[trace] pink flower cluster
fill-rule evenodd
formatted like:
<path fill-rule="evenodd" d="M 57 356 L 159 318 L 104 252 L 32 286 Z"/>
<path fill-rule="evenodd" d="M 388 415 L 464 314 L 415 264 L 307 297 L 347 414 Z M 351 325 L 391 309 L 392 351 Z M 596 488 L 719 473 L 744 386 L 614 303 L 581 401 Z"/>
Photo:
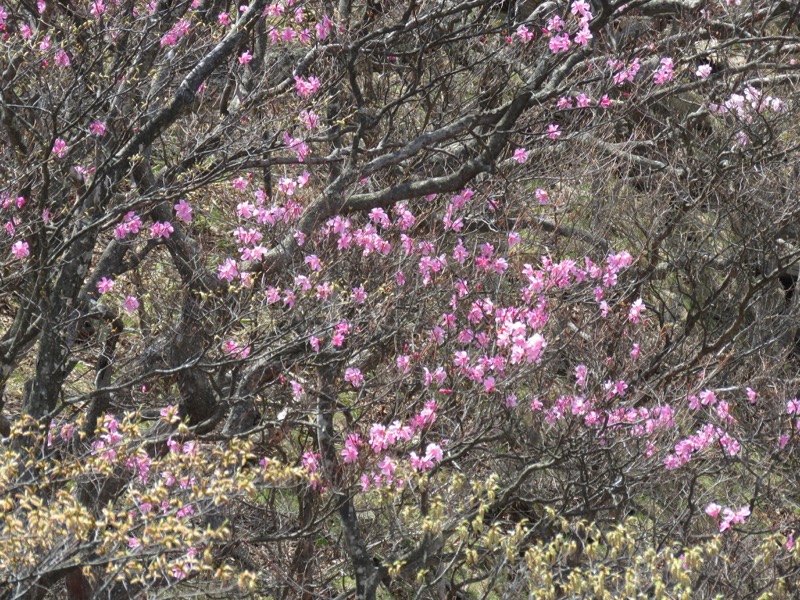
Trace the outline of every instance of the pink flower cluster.
<path fill-rule="evenodd" d="M 633 82 L 641 67 L 640 60 L 639 58 L 635 58 L 631 63 L 626 64 L 621 61 L 613 59 L 609 60 L 608 63 L 614 73 L 613 82 L 617 85 L 621 85 L 626 82 Z"/>
<path fill-rule="evenodd" d="M 583 0 L 574 0 L 571 5 L 570 13 L 576 17 L 580 28 L 574 35 L 571 41 L 585 48 L 593 37 L 588 24 L 593 17 L 589 4 Z M 548 46 L 551 52 L 555 54 L 567 52 L 570 48 L 571 44 L 570 35 L 562 30 L 567 26 L 562 18 L 557 15 L 552 17 L 548 20 L 546 29 L 543 30 L 545 34 L 555 34 L 550 38 Z M 519 28 L 517 34 L 520 39 L 525 41 L 524 36 L 519 36 Z"/>
<path fill-rule="evenodd" d="M 345 442 L 343 450 L 340 452 L 345 464 L 355 463 L 358 459 L 359 448 L 365 444 L 358 433 L 348 435 L 348 436 Z"/>
<path fill-rule="evenodd" d="M 724 532 L 729 529 L 735 524 L 743 524 L 747 518 L 751 513 L 749 506 L 744 505 L 735 510 L 729 507 L 724 507 L 715 503 L 710 503 L 705 509 L 706 514 L 718 520 L 722 512 L 722 517 L 719 522 L 719 531 Z"/>
<path fill-rule="evenodd" d="M 372 487 L 380 487 L 394 485 L 401 489 L 404 482 L 396 478 L 397 460 L 384 453 L 400 442 L 411 442 L 416 434 L 436 420 L 436 401 L 427 401 L 422 411 L 405 423 L 395 421 L 387 427 L 379 423 L 373 424 L 370 430 L 368 445 L 377 456 L 383 455 L 376 464 L 380 472 L 361 475 L 362 489 L 366 491 Z M 428 443 L 424 456 L 419 456 L 414 450 L 408 454 L 409 465 L 414 469 L 421 472 L 432 468 L 444 458 L 441 446 L 436 443 Z M 347 436 L 341 455 L 346 465 L 359 461 L 359 448 L 365 445 L 359 434 L 355 433 Z"/>
<path fill-rule="evenodd" d="M 224 343 L 223 348 L 226 353 L 236 358 L 243 359 L 247 358 L 251 352 L 251 348 L 248 346 L 243 347 L 239 345 L 235 340 L 229 340 Z"/>
<path fill-rule="evenodd" d="M 97 289 L 100 294 L 105 294 L 112 291 L 116 282 L 103 276 L 97 284 Z"/>
<path fill-rule="evenodd" d="M 429 470 L 442 460 L 443 456 L 443 452 L 440 445 L 435 443 L 429 443 L 426 448 L 425 455 L 421 457 L 417 455 L 417 453 L 412 451 L 409 456 L 409 460 L 412 467 L 418 471 L 423 472 Z"/>
<path fill-rule="evenodd" d="M 103 137 L 106 132 L 106 126 L 102 121 L 96 120 L 90 124 L 89 128 L 91 134 L 97 137 Z"/>
<path fill-rule="evenodd" d="M 296 93 L 302 98 L 306 98 L 316 93 L 320 87 L 320 82 L 317 77 L 311 76 L 307 79 L 298 76 L 294 76 Z"/>
<path fill-rule="evenodd" d="M 345 370 L 344 380 L 350 383 L 354 388 L 357 388 L 364 384 L 365 379 L 363 375 L 359 369 L 355 368 L 349 368 Z"/>
<path fill-rule="evenodd" d="M 98 439 L 93 442 L 91 448 L 93 456 L 97 456 L 109 462 L 114 462 L 117 456 L 117 452 L 116 448 L 123 437 L 119 430 L 119 423 L 111 414 L 106 414 L 103 420 L 102 426 L 103 432 Z"/>
<path fill-rule="evenodd" d="M 311 152 L 307 144 L 301 139 L 290 136 L 288 132 L 285 132 L 283 138 L 288 150 L 294 153 L 299 162 L 304 162 L 305 157 Z"/>
<path fill-rule="evenodd" d="M 175 46 L 181 38 L 188 33 L 192 23 L 187 19 L 181 19 L 161 38 L 160 43 L 161 46 Z"/>
<path fill-rule="evenodd" d="M 169 238 L 170 234 L 174 232 L 174 228 L 170 222 L 155 222 L 150 228 L 150 237 L 155 239 L 156 238 Z"/>
<path fill-rule="evenodd" d="M 142 223 L 140 217 L 135 212 L 131 211 L 123 217 L 123 222 L 114 229 L 114 235 L 116 239 L 125 239 L 130 234 L 136 235 L 140 230 Z"/>
<path fill-rule="evenodd" d="M 180 199 L 178 203 L 174 205 L 174 209 L 176 213 L 177 218 L 182 221 L 188 223 L 192 221 L 192 215 L 193 209 L 184 199 Z"/>
<path fill-rule="evenodd" d="M 721 105 L 713 103 L 709 104 L 709 108 L 710 112 L 720 115 L 731 113 L 735 114 L 737 118 L 747 123 L 752 123 L 755 114 L 763 113 L 768 110 L 776 113 L 780 113 L 786 111 L 786 104 L 782 99 L 771 96 L 764 96 L 762 92 L 752 86 L 747 86 L 744 90 L 743 94 L 734 93 Z"/>
<path fill-rule="evenodd" d="M 736 456 L 741 448 L 738 441 L 713 424 L 707 423 L 693 435 L 677 443 L 674 448 L 674 454 L 669 454 L 664 460 L 665 467 L 669 470 L 677 469 L 689 462 L 693 456 L 719 441 L 728 456 Z"/>
<path fill-rule="evenodd" d="M 654 82 L 658 85 L 662 85 L 670 81 L 674 78 L 674 64 L 672 59 L 668 57 L 665 57 L 660 60 L 660 64 L 659 68 L 654 75 Z"/>
<path fill-rule="evenodd" d="M 579 93 L 573 98 L 565 96 L 559 98 L 556 103 L 557 108 L 561 110 L 576 108 L 585 108 L 590 107 L 595 100 L 583 93 Z M 606 109 L 611 105 L 611 101 L 608 95 L 603 95 L 601 100 L 596 103 L 601 108 Z"/>
<path fill-rule="evenodd" d="M 24 259 L 30 256 L 30 251 L 28 243 L 22 240 L 18 240 L 12 245 L 11 250 L 12 255 L 17 259 L 20 260 Z"/>
<path fill-rule="evenodd" d="M 68 154 L 69 148 L 65 141 L 61 138 L 57 138 L 54 142 L 52 149 L 53 154 L 54 154 L 59 158 L 63 158 Z"/>

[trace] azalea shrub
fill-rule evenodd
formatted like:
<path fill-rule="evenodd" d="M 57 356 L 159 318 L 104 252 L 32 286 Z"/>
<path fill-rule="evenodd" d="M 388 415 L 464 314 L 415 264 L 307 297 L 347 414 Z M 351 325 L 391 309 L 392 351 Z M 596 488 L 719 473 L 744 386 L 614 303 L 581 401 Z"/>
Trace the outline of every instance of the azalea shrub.
<path fill-rule="evenodd" d="M 256 0 L 239 6 L 210 0 L 3 2 L 0 166 L 0 598 L 119 598 L 213 597 L 300 598 L 795 598 L 799 422 L 797 281 L 800 271 L 797 130 L 800 23 L 792 3 L 685 0 L 498 2 L 491 0 L 421 2 Z"/>

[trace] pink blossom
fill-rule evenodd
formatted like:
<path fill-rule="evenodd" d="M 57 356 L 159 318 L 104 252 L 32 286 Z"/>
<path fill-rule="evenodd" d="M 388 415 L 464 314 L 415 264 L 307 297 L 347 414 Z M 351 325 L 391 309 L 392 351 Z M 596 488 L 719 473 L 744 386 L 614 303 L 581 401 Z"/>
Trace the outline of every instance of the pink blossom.
<path fill-rule="evenodd" d="M 124 239 L 129 234 L 137 234 L 142 226 L 141 220 L 135 212 L 131 211 L 123 217 L 123 222 L 115 228 L 114 233 L 116 239 Z"/>
<path fill-rule="evenodd" d="M 242 202 L 237 205 L 236 210 L 239 217 L 243 219 L 249 219 L 253 217 L 257 212 L 256 206 L 249 202 Z"/>
<path fill-rule="evenodd" d="M 173 46 L 177 44 L 181 37 L 182 37 L 190 30 L 191 22 L 187 19 L 181 19 L 165 34 L 161 37 L 160 44 L 162 46 Z"/>
<path fill-rule="evenodd" d="M 700 392 L 699 396 L 701 402 L 703 406 L 714 406 L 717 402 L 717 398 L 715 392 L 707 389 Z"/>
<path fill-rule="evenodd" d="M 97 288 L 100 294 L 105 294 L 112 291 L 116 282 L 103 276 L 97 284 Z"/>
<path fill-rule="evenodd" d="M 96 17 L 100 17 L 107 9 L 106 5 L 104 4 L 102 0 L 93 0 L 91 3 L 90 14 Z"/>
<path fill-rule="evenodd" d="M 315 255 L 310 255 L 305 257 L 304 261 L 309 267 L 313 271 L 320 271 L 322 268 L 322 264 L 319 258 Z"/>
<path fill-rule="evenodd" d="M 90 130 L 91 134 L 97 137 L 101 137 L 105 135 L 106 131 L 106 127 L 104 123 L 98 120 L 96 120 L 90 124 Z"/>
<path fill-rule="evenodd" d="M 14 243 L 11 248 L 11 251 L 15 258 L 21 260 L 30 256 L 30 251 L 28 243 L 20 240 Z"/>
<path fill-rule="evenodd" d="M 218 22 L 223 25 L 229 25 L 231 21 L 230 20 L 230 15 L 226 12 L 220 12 L 218 16 Z"/>
<path fill-rule="evenodd" d="M 294 138 L 289 135 L 288 132 L 285 132 L 283 138 L 288 150 L 294 152 L 299 161 L 303 162 L 305 158 L 310 152 L 308 145 L 300 138 Z"/>
<path fill-rule="evenodd" d="M 161 477 L 164 481 L 164 486 L 170 487 L 176 483 L 176 479 L 174 475 L 169 471 L 164 471 L 161 473 Z"/>
<path fill-rule="evenodd" d="M 249 183 L 249 179 L 242 177 L 236 177 L 231 183 L 234 190 L 241 191 L 245 191 Z"/>
<path fill-rule="evenodd" d="M 723 511 L 723 516 L 720 525 L 720 532 L 724 532 L 731 527 L 731 525 L 744 523 L 745 519 L 751 514 L 749 506 L 745 505 L 734 511 L 733 509 L 726 507 Z"/>
<path fill-rule="evenodd" d="M 54 59 L 56 64 L 61 67 L 69 67 L 71 63 L 70 59 L 67 53 L 63 49 L 59 49 L 56 53 Z"/>
<path fill-rule="evenodd" d="M 425 457 L 419 457 L 416 452 L 411 452 L 409 456 L 409 460 L 412 467 L 417 470 L 423 472 L 430 469 L 434 466 L 432 459 Z"/>
<path fill-rule="evenodd" d="M 741 448 L 739 442 L 735 439 L 731 437 L 726 434 L 719 439 L 720 443 L 723 447 L 726 453 L 730 456 L 736 456 L 739 452 Z"/>
<path fill-rule="evenodd" d="M 318 40 L 325 40 L 333 28 L 333 23 L 327 15 L 323 15 L 322 20 L 315 25 L 315 29 Z"/>
<path fill-rule="evenodd" d="M 193 209 L 184 199 L 180 199 L 180 201 L 173 207 L 176 213 L 177 218 L 183 221 L 188 223 L 192 221 L 192 215 Z"/>
<path fill-rule="evenodd" d="M 613 80 L 616 85 L 621 85 L 627 81 L 632 83 L 641 68 L 640 59 L 636 58 L 627 66 L 619 61 L 613 61 L 613 66 L 617 72 L 614 75 Z"/>
<path fill-rule="evenodd" d="M 238 276 L 239 273 L 237 267 L 236 261 L 228 257 L 223 264 L 218 265 L 218 278 L 223 279 L 229 281 L 233 281 L 234 278 Z"/>
<path fill-rule="evenodd" d="M 673 79 L 674 77 L 674 64 L 671 58 L 665 57 L 660 60 L 660 66 L 658 70 L 654 75 L 654 81 L 657 85 L 661 85 Z"/>
<path fill-rule="evenodd" d="M 429 443 L 426 448 L 426 452 L 425 457 L 435 463 L 437 463 L 441 461 L 443 457 L 443 452 L 440 445 L 435 443 Z"/>
<path fill-rule="evenodd" d="M 591 11 L 590 6 L 585 0 L 576 0 L 571 4 L 570 13 L 579 17 L 581 21 L 587 21 L 592 19 L 592 15 Z"/>
<path fill-rule="evenodd" d="M 353 387 L 358 387 L 364 384 L 364 377 L 360 370 L 356 368 L 349 368 L 345 370 L 344 380 L 352 384 Z"/>
<path fill-rule="evenodd" d="M 559 125 L 555 124 L 551 124 L 548 126 L 547 133 L 548 137 L 552 140 L 556 140 L 558 138 L 562 135 Z"/>
<path fill-rule="evenodd" d="M 563 33 L 565 34 L 555 36 L 550 39 L 549 43 L 549 47 L 552 53 L 556 54 L 569 51 L 570 45 L 570 39 L 568 33 Z"/>
<path fill-rule="evenodd" d="M 59 158 L 64 158 L 68 152 L 69 149 L 65 141 L 61 138 L 57 138 L 54 142 L 52 149 L 52 152 Z"/>
<path fill-rule="evenodd" d="M 297 37 L 297 33 L 293 28 L 287 27 L 281 31 L 281 40 L 284 42 L 292 42 Z"/>
<path fill-rule="evenodd" d="M 575 367 L 576 384 L 584 389 L 586 386 L 588 372 L 588 368 L 582 364 Z"/>
<path fill-rule="evenodd" d="M 740 131 L 735 134 L 735 138 L 738 145 L 744 147 L 750 144 L 750 138 L 744 131 Z"/>
<path fill-rule="evenodd" d="M 297 76 L 294 77 L 296 92 L 302 99 L 312 95 L 318 91 L 320 87 L 320 82 L 315 76 L 311 76 L 307 79 Z"/>
<path fill-rule="evenodd" d="M 517 29 L 515 33 L 516 37 L 523 43 L 528 43 L 533 39 L 534 35 L 523 23 Z"/>
<path fill-rule="evenodd" d="M 174 423 L 179 419 L 178 412 L 178 407 L 174 405 L 169 405 L 160 410 L 160 414 L 161 418 L 170 423 Z"/>
<path fill-rule="evenodd" d="M 513 158 L 520 164 L 525 163 L 528 159 L 528 151 L 524 148 L 517 148 L 514 152 Z"/>
<path fill-rule="evenodd" d="M 694 74 L 700 79 L 705 79 L 709 77 L 712 72 L 712 68 L 710 64 L 701 64 L 697 69 Z"/>
<path fill-rule="evenodd" d="M 350 434 L 347 439 L 341 454 L 345 463 L 347 464 L 356 462 L 358 459 L 358 447 L 363 444 L 358 434 Z"/>
<path fill-rule="evenodd" d="M 640 297 L 634 302 L 630 308 L 628 315 L 628 319 L 629 321 L 637 324 L 641 322 L 641 315 L 644 311 L 645 307 L 644 303 Z"/>
<path fill-rule="evenodd" d="M 238 343 L 233 340 L 227 340 L 223 345 L 223 349 L 226 353 L 242 359 L 246 358 L 252 350 L 248 347 L 241 348 Z"/>
<path fill-rule="evenodd" d="M 387 482 L 393 480 L 396 469 L 396 464 L 394 460 L 387 456 L 385 456 L 378 464 L 378 466 L 381 470 L 382 475 L 387 478 Z"/>
<path fill-rule="evenodd" d="M 556 104 L 557 108 L 561 110 L 568 109 L 573 107 L 573 102 L 571 98 L 567 97 L 560 97 Z"/>
<path fill-rule="evenodd" d="M 319 116 L 312 110 L 303 110 L 299 115 L 300 120 L 306 128 L 310 130 L 319 127 Z"/>
<path fill-rule="evenodd" d="M 150 237 L 155 239 L 156 238 L 169 238 L 170 234 L 174 232 L 174 229 L 170 222 L 155 222 L 150 228 Z"/>
<path fill-rule="evenodd" d="M 546 205 L 549 201 L 549 196 L 548 192 L 542 189 L 536 189 L 534 193 L 535 198 L 538 200 L 540 205 Z M 555 138 L 550 138 L 553 139 Z"/>
<path fill-rule="evenodd" d="M 454 355 L 453 365 L 460 368 L 464 367 L 468 367 L 470 361 L 468 353 L 465 351 L 456 351 Z"/>
<path fill-rule="evenodd" d="M 137 298 L 133 296 L 127 296 L 125 300 L 122 302 L 122 306 L 126 311 L 130 313 L 134 313 L 139 307 L 139 302 Z"/>
<path fill-rule="evenodd" d="M 557 33 L 563 30 L 565 24 L 562 18 L 558 15 L 554 15 L 548 19 L 546 29 L 550 32 L 555 32 Z"/>
<path fill-rule="evenodd" d="M 372 209 L 368 215 L 371 221 L 382 228 L 387 229 L 391 226 L 391 222 L 389 217 L 383 209 L 379 207 Z"/>
<path fill-rule="evenodd" d="M 717 518 L 722 510 L 722 506 L 718 504 L 714 503 L 709 503 L 705 509 L 706 514 L 707 514 L 713 518 Z"/>
<path fill-rule="evenodd" d="M 245 65 L 243 64 L 247 64 L 252 61 L 253 56 L 250 52 L 246 50 L 246 51 L 242 53 L 238 60 L 240 64 Z"/>
<path fill-rule="evenodd" d="M 574 39 L 575 43 L 583 47 L 587 46 L 589 41 L 593 38 L 593 36 L 588 26 L 585 25 L 575 34 Z"/>

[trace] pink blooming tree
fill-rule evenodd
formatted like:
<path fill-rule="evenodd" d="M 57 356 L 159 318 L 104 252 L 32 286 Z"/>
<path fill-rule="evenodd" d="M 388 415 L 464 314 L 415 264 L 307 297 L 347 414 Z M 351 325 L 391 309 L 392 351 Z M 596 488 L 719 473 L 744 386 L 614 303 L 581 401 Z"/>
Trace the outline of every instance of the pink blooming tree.
<path fill-rule="evenodd" d="M 800 430 L 796 387 L 800 203 L 796 197 L 800 44 L 796 12 L 790 3 L 688 1 L 500 3 L 492 0 L 442 3 L 292 0 L 225 6 L 202 1 L 61 3 L 5 1 L 0 6 L 0 129 L 0 574 L 0 598 L 162 597 L 195 594 L 288 598 L 636 597 L 795 596 L 799 564 L 794 547 Z"/>

